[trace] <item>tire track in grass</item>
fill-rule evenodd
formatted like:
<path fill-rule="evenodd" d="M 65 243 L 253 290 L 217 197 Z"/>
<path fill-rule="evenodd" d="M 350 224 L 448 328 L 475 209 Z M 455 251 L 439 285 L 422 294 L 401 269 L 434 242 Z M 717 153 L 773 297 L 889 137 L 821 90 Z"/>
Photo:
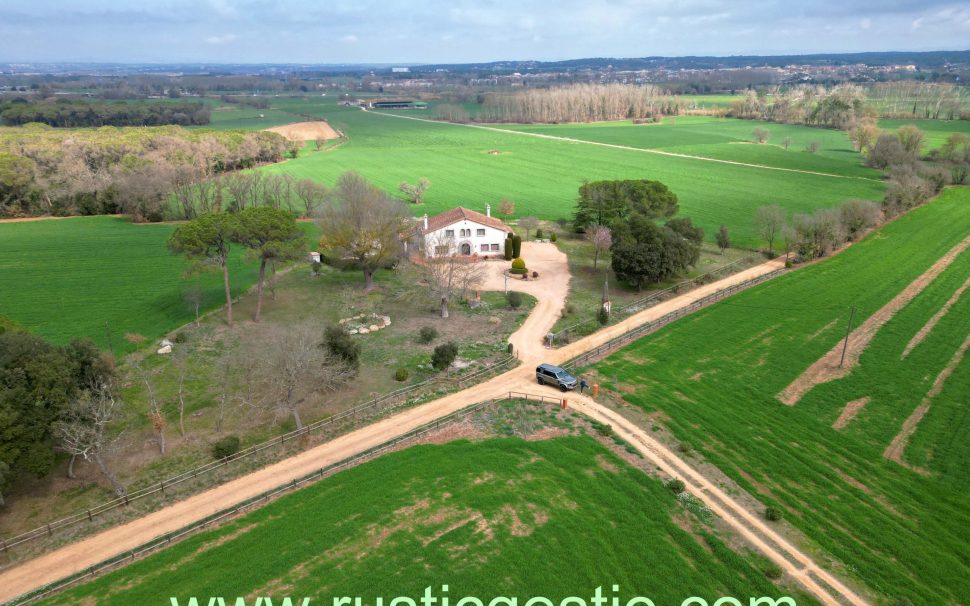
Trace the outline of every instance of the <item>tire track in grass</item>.
<path fill-rule="evenodd" d="M 948 313 L 950 308 L 955 304 L 970 285 L 970 278 L 968 278 L 961 287 L 957 289 L 954 293 L 939 310 L 935 313 L 912 339 L 908 342 L 899 359 L 905 359 L 914 348 L 926 338 L 938 322 Z"/>
<path fill-rule="evenodd" d="M 656 149 L 643 148 L 546 134 L 512 130 L 475 124 L 465 124 L 434 120 L 372 111 L 362 108 L 366 113 L 434 124 L 445 124 L 454 126 L 472 128 L 500 133 L 520 135 L 543 139 L 604 147 L 637 152 L 694 160 L 761 169 L 835 178 L 861 180 L 873 182 L 881 182 L 880 180 L 865 177 L 841 175 L 830 173 L 765 165 L 713 158 Z"/>

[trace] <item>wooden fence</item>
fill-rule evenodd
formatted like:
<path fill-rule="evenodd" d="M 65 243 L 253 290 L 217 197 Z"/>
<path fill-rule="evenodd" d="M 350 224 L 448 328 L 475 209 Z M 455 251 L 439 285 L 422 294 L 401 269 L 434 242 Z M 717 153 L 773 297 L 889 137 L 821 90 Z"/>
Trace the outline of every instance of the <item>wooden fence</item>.
<path fill-rule="evenodd" d="M 162 497 L 187 481 L 203 478 L 210 484 L 202 489 L 216 485 L 218 480 L 213 472 L 253 459 L 256 455 L 316 433 L 321 433 L 334 435 L 367 419 L 372 419 L 399 408 L 408 398 L 423 388 L 434 384 L 453 383 L 458 387 L 462 387 L 493 372 L 506 369 L 516 358 L 510 355 L 497 362 L 467 375 L 443 379 L 432 379 L 393 391 L 329 417 L 242 450 L 230 457 L 193 468 L 181 473 L 161 480 L 147 487 L 129 492 L 122 496 L 15 536 L 0 540 L 0 553 L 10 556 L 10 551 L 15 547 L 37 540 L 51 538 L 56 531 L 84 523 L 93 523 L 95 518 L 113 510 L 127 506 L 136 501 L 157 495 Z M 274 454 L 278 457 L 281 451 L 277 450 Z"/>

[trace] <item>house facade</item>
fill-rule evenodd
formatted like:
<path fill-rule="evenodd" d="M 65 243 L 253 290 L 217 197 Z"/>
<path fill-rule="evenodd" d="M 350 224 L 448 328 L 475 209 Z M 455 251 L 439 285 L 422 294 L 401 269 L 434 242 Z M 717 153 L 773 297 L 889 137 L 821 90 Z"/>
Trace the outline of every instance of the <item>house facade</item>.
<path fill-rule="evenodd" d="M 487 205 L 485 214 L 459 207 L 431 217 L 425 216 L 418 220 L 417 232 L 423 249 L 428 257 L 457 256 L 504 257 L 504 241 L 512 230 L 500 220 L 491 216 L 491 207 Z"/>

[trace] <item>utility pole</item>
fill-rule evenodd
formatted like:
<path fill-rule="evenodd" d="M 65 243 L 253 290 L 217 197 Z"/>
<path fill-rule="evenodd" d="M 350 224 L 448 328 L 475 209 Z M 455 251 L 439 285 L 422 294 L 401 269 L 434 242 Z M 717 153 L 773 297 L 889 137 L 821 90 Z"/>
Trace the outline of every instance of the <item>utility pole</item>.
<path fill-rule="evenodd" d="M 839 366 L 841 369 L 843 366 L 845 357 L 853 319 L 854 318 L 855 306 L 850 307 L 850 314 L 847 326 L 847 329 L 842 352 L 840 361 Z"/>

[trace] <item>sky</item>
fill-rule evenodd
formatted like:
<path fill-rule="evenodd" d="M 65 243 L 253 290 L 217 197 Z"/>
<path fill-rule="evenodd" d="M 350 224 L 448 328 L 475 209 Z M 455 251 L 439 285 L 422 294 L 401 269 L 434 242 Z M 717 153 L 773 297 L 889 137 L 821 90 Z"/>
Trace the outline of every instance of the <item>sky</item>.
<path fill-rule="evenodd" d="M 927 0 L 733 0 L 243 0 L 1 0 L 0 5 L 0 62 L 45 62 L 336 63 L 451 63 L 505 60 L 558 60 L 575 58 L 704 55 L 785 54 L 903 50 L 970 50 L 970 2 Z"/>

